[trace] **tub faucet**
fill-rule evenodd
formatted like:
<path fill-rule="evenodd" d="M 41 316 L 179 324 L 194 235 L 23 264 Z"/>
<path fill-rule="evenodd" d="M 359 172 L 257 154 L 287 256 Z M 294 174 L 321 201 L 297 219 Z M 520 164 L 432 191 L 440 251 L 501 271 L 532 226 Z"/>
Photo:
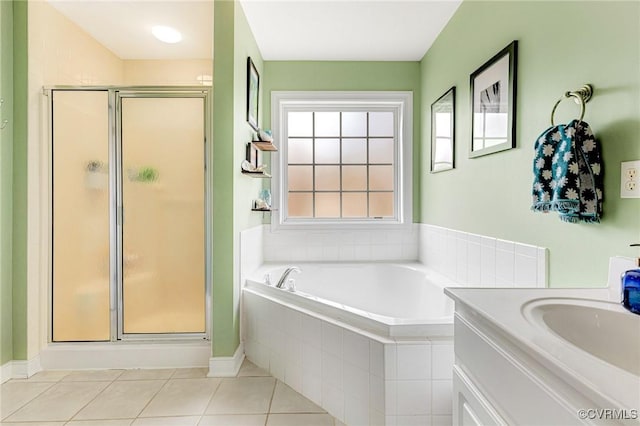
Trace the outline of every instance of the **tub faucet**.
<path fill-rule="evenodd" d="M 288 276 L 293 272 L 302 273 L 301 269 L 295 266 L 286 269 L 278 281 L 275 287 L 278 288 L 282 288 Z"/>

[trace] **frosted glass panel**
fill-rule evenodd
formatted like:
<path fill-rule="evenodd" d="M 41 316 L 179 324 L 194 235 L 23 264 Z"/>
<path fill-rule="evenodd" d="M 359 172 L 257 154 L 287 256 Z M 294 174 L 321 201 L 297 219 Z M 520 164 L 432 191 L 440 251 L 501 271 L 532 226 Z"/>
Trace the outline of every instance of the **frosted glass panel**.
<path fill-rule="evenodd" d="M 354 163 L 365 164 L 367 161 L 367 146 L 366 139 L 344 139 L 342 146 L 342 163 Z"/>
<path fill-rule="evenodd" d="M 315 139 L 315 162 L 327 164 L 327 163 L 336 164 L 340 162 L 340 144 L 339 139 Z"/>
<path fill-rule="evenodd" d="M 358 217 L 362 218 L 367 216 L 367 193 L 343 193 L 342 208 L 342 213 L 343 217 Z"/>
<path fill-rule="evenodd" d="M 297 139 L 289 138 L 288 143 L 288 163 L 312 163 L 313 159 L 313 144 L 312 139 Z"/>
<path fill-rule="evenodd" d="M 367 134 L 367 112 L 342 112 L 342 137 L 365 137 Z"/>
<path fill-rule="evenodd" d="M 289 193 L 288 198 L 288 213 L 290 217 L 313 217 L 313 193 Z"/>
<path fill-rule="evenodd" d="M 394 143 L 393 139 L 369 139 L 369 163 L 383 163 L 392 164 L 394 157 Z"/>
<path fill-rule="evenodd" d="M 367 166 L 343 166 L 342 171 L 342 184 L 343 190 L 367 190 Z"/>
<path fill-rule="evenodd" d="M 315 189 L 320 191 L 325 190 L 340 190 L 340 166 L 315 166 Z"/>
<path fill-rule="evenodd" d="M 369 171 L 369 190 L 394 190 L 393 166 L 370 166 Z"/>
<path fill-rule="evenodd" d="M 340 217 L 340 193 L 335 193 L 316 193 L 315 196 L 316 197 L 315 208 L 316 217 Z"/>
<path fill-rule="evenodd" d="M 313 112 L 288 112 L 288 136 L 292 137 L 311 136 L 313 135 Z"/>
<path fill-rule="evenodd" d="M 200 98 L 122 98 L 122 109 L 123 221 L 123 333 L 201 333 L 205 331 L 205 293 L 204 150 L 204 100 Z"/>
<path fill-rule="evenodd" d="M 394 116 L 392 112 L 371 112 L 369 115 L 369 136 L 394 137 Z"/>
<path fill-rule="evenodd" d="M 336 137 L 340 135 L 340 112 L 315 112 L 315 135 L 323 137 L 330 136 L 336 136 Z"/>
<path fill-rule="evenodd" d="M 370 217 L 389 217 L 393 216 L 394 212 L 393 199 L 393 193 L 390 192 L 386 193 L 369 193 L 369 207 L 370 211 L 369 213 Z"/>
<path fill-rule="evenodd" d="M 110 282 L 109 255 L 110 247 L 109 224 L 108 133 L 108 95 L 106 91 L 56 91 L 52 93 L 54 106 L 53 119 L 53 228 L 53 341 L 89 341 L 110 340 L 109 286 Z"/>
<path fill-rule="evenodd" d="M 293 191 L 308 190 L 313 190 L 313 166 L 288 166 L 288 189 Z"/>

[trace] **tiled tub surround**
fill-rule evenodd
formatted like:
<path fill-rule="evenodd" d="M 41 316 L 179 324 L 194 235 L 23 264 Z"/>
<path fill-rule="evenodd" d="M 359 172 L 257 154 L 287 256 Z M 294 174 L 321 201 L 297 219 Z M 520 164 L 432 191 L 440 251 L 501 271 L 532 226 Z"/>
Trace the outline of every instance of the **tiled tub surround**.
<path fill-rule="evenodd" d="M 526 244 L 467 233 L 431 225 L 419 224 L 419 258 L 420 262 L 462 286 L 477 287 L 499 287 L 503 288 L 522 287 L 530 287 L 545 288 L 547 283 L 547 249 Z"/>
<path fill-rule="evenodd" d="M 251 281 L 243 291 L 245 353 L 250 360 L 268 371 L 348 425 L 412 425 L 451 424 L 451 371 L 453 363 L 452 322 L 450 306 L 448 316 L 435 315 L 430 319 L 427 312 L 413 336 L 409 327 L 394 333 L 393 325 L 403 325 L 408 318 L 387 318 L 394 323 L 389 329 L 379 325 L 387 316 L 361 312 L 361 319 L 354 319 L 351 310 L 338 311 L 322 306 L 322 301 L 311 303 L 302 296 Z M 390 300 L 382 294 L 378 303 L 384 304 Z M 303 288 L 302 272 L 297 278 Z M 391 285 L 404 285 L 401 279 Z M 301 265 L 302 269 L 309 271 L 309 265 Z M 406 294 L 407 298 L 414 299 L 418 296 Z M 441 288 L 433 297 L 441 295 Z M 399 333 L 404 337 L 390 337 Z M 440 281 L 450 282 L 443 277 Z"/>

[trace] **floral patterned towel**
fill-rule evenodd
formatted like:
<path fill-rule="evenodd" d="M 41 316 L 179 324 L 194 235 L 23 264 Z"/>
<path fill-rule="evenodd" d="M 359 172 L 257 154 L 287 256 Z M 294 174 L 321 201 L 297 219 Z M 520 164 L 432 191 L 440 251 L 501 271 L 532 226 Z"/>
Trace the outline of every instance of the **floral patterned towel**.
<path fill-rule="evenodd" d="M 581 221 L 592 223 L 600 222 L 603 204 L 603 171 L 600 148 L 587 122 L 574 120 L 566 125 L 556 125 L 543 132 L 537 140 L 535 146 L 535 156 L 533 164 L 534 179 L 532 192 L 533 198 L 532 210 L 546 212 L 554 210 L 558 212 L 561 220 L 573 223 Z"/>

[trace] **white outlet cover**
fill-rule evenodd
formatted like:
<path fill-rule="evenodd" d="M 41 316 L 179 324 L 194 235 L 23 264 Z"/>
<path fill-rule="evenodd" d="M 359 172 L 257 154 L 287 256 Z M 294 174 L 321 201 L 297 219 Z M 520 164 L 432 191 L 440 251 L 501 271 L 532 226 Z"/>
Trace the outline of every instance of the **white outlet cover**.
<path fill-rule="evenodd" d="M 633 161 L 621 162 L 621 198 L 640 198 L 640 160 Z"/>

